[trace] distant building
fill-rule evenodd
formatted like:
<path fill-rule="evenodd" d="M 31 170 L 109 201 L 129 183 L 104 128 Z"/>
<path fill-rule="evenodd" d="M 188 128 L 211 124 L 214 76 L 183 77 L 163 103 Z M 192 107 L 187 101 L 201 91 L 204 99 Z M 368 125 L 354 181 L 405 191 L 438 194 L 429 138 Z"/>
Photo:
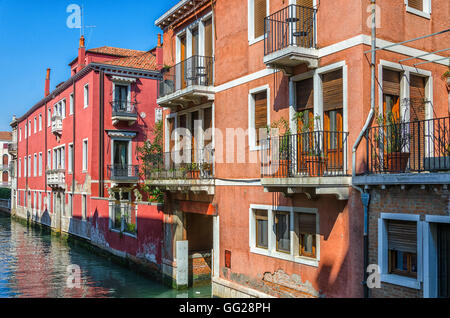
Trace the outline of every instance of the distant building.
<path fill-rule="evenodd" d="M 11 187 L 11 172 L 10 170 L 11 156 L 9 152 L 9 148 L 12 141 L 12 132 L 0 132 L 0 151 L 1 161 L 0 168 L 1 178 L 0 187 Z"/>

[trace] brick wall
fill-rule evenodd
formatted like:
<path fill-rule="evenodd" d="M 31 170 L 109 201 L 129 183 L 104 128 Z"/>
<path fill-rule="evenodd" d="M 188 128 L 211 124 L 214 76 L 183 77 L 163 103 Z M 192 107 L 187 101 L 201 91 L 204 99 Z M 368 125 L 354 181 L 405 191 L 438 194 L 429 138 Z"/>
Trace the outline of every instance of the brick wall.
<path fill-rule="evenodd" d="M 378 221 L 381 213 L 394 213 L 417 214 L 421 215 L 421 220 L 425 220 L 425 215 L 443 215 L 448 216 L 450 211 L 450 200 L 449 191 L 444 189 L 440 186 L 426 186 L 425 190 L 418 186 L 410 186 L 402 190 L 400 186 L 388 187 L 384 190 L 376 188 L 370 190 L 371 196 L 371 200 L 369 210 L 369 264 L 378 264 Z M 370 289 L 370 297 L 379 298 L 417 298 L 423 296 L 423 286 L 418 290 L 386 283 L 381 283 L 381 289 Z"/>

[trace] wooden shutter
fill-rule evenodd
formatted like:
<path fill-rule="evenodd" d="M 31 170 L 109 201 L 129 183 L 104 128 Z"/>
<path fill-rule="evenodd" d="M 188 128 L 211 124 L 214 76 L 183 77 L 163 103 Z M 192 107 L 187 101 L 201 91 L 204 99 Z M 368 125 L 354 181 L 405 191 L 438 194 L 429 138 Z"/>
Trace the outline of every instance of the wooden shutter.
<path fill-rule="evenodd" d="M 192 31 L 192 56 L 199 55 L 199 33 L 198 29 L 196 29 Z"/>
<path fill-rule="evenodd" d="M 212 19 L 208 19 L 204 24 L 205 44 L 205 56 L 210 57 L 214 56 L 213 55 L 213 42 L 212 23 Z"/>
<path fill-rule="evenodd" d="M 388 220 L 388 249 L 397 251 L 413 253 L 417 253 L 417 222 L 406 221 Z"/>
<path fill-rule="evenodd" d="M 263 35 L 264 35 L 264 19 L 266 16 L 266 0 L 254 0 L 254 37 L 257 38 Z"/>
<path fill-rule="evenodd" d="M 384 69 L 383 70 L 383 93 L 395 96 L 400 96 L 400 72 Z"/>
<path fill-rule="evenodd" d="M 297 104 L 297 111 L 301 111 L 307 109 L 313 109 L 314 107 L 314 97 L 313 80 L 314 79 L 311 78 L 297 82 L 296 86 Z"/>
<path fill-rule="evenodd" d="M 323 110 L 324 112 L 332 110 L 341 109 L 343 108 L 343 81 L 342 70 L 338 70 L 322 75 L 323 99 Z"/>
<path fill-rule="evenodd" d="M 313 7 L 313 0 L 297 0 L 297 5 L 311 8 Z"/>
<path fill-rule="evenodd" d="M 316 234 L 316 216 L 315 214 L 305 213 L 300 213 L 299 216 L 299 231 L 300 233 L 311 234 Z"/>
<path fill-rule="evenodd" d="M 256 144 L 259 145 L 260 136 L 259 131 L 260 128 L 265 128 L 267 125 L 267 92 L 262 92 L 254 95 L 255 107 L 255 125 L 256 135 L 257 137 Z"/>
<path fill-rule="evenodd" d="M 425 120 L 425 78 L 419 76 L 411 75 L 410 78 L 410 118 L 412 121 L 417 120 Z"/>
<path fill-rule="evenodd" d="M 416 9 L 420 11 L 423 11 L 423 0 L 408 0 L 408 6 L 412 8 Z"/>

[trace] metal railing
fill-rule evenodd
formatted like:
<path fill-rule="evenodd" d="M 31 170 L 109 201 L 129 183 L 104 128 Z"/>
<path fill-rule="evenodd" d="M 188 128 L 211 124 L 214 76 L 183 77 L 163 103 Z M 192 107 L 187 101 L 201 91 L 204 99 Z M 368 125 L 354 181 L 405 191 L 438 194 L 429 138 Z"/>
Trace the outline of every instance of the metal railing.
<path fill-rule="evenodd" d="M 281 178 L 304 177 L 343 176 L 347 176 L 347 143 L 348 133 L 335 131 L 313 131 L 303 133 L 281 136 L 270 137 L 261 141 L 261 172 L 262 178 Z"/>
<path fill-rule="evenodd" d="M 264 45 L 264 49 L 265 55 L 267 55 L 288 47 L 293 46 L 308 48 L 316 48 L 316 42 L 315 28 L 316 22 L 316 9 L 297 5 L 290 5 L 282 9 L 265 18 L 264 25 L 265 32 Z"/>
<path fill-rule="evenodd" d="M 162 77 L 158 82 L 158 98 L 160 98 L 171 94 L 175 92 L 194 85 L 205 86 L 213 86 L 213 71 L 214 59 L 213 57 L 201 56 L 195 55 L 169 68 L 165 68 L 161 69 Z"/>
<path fill-rule="evenodd" d="M 369 128 L 366 134 L 366 174 L 372 174 L 395 173 L 416 173 L 446 171 L 450 171 L 450 117 L 398 123 L 394 124 L 378 126 Z"/>
<path fill-rule="evenodd" d="M 138 180 L 139 178 L 139 165 L 128 165 L 116 164 L 114 165 L 109 165 L 107 166 L 108 174 L 108 178 L 111 180 L 118 180 L 116 181 L 124 180 L 128 180 L 133 179 Z"/>
<path fill-rule="evenodd" d="M 214 179 L 214 149 L 190 149 L 188 150 L 183 150 L 156 154 L 149 156 L 148 164 L 144 167 L 146 179 L 151 180 L 182 179 Z"/>
<path fill-rule="evenodd" d="M 113 116 L 116 115 L 137 116 L 137 113 L 135 107 L 135 103 L 130 102 L 126 100 L 115 100 L 111 102 Z"/>

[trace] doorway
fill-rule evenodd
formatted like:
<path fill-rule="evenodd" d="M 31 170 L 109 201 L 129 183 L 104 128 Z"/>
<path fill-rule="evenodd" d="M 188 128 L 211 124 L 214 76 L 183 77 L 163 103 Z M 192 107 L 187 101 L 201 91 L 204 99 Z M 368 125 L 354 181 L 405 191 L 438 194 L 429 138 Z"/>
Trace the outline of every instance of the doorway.
<path fill-rule="evenodd" d="M 442 223 L 438 225 L 438 298 L 450 298 L 450 223 Z"/>

